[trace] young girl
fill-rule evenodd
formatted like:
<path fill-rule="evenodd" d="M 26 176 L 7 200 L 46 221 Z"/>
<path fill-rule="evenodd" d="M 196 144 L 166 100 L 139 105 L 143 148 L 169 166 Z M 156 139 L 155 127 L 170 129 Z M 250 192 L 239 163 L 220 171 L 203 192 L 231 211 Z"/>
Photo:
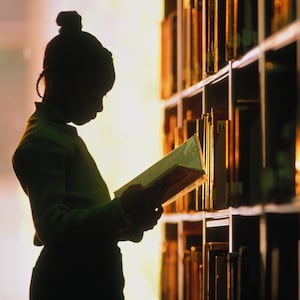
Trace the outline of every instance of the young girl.
<path fill-rule="evenodd" d="M 103 98 L 112 88 L 115 78 L 112 55 L 94 36 L 81 30 L 81 17 L 75 12 L 60 12 L 57 18 L 57 24 L 61 27 L 58 35 L 51 40 L 46 47 L 42 72 L 37 83 L 37 91 L 40 96 L 38 87 L 41 79 L 45 79 L 45 91 L 41 102 L 36 103 L 36 110 L 29 119 L 27 126 L 13 157 L 13 164 L 16 175 L 29 199 L 36 233 L 34 239 L 34 244 L 43 247 L 33 270 L 30 288 L 30 300 L 37 300 L 83 300 L 94 299 L 117 300 L 124 299 L 123 294 L 124 281 L 122 269 L 122 260 L 118 242 L 122 240 L 141 241 L 144 231 L 151 229 L 155 226 L 162 213 L 161 205 L 145 206 L 141 200 L 157 199 L 158 204 L 163 195 L 163 189 L 144 188 L 140 186 L 131 187 L 121 198 L 111 200 L 108 189 L 99 171 L 84 142 L 78 135 L 75 127 L 67 123 L 82 125 L 95 118 L 97 113 L 103 110 Z"/>

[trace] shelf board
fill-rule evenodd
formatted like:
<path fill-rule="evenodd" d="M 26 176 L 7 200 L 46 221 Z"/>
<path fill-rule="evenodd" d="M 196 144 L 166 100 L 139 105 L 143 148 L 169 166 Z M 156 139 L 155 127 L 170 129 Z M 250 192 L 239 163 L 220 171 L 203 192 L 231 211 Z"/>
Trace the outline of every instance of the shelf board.
<path fill-rule="evenodd" d="M 211 75 L 206 78 L 203 79 L 203 86 L 214 84 L 228 77 L 229 75 L 229 64 L 228 64 L 225 66 L 217 72 L 216 73 Z"/>
<path fill-rule="evenodd" d="M 202 211 L 198 211 L 200 212 L 191 212 L 173 213 L 169 213 L 163 214 L 162 219 L 163 222 L 168 223 L 177 223 L 183 221 L 192 221 L 194 222 L 199 221 L 203 221 L 204 217 L 204 212 Z"/>
<path fill-rule="evenodd" d="M 300 20 L 296 20 L 282 29 L 273 34 L 265 39 L 264 41 L 260 43 L 259 47 L 261 52 L 265 52 L 271 50 L 276 50 L 280 48 L 282 48 L 300 39 Z"/>
<path fill-rule="evenodd" d="M 287 214 L 292 213 L 300 213 L 300 199 L 295 199 L 292 202 L 283 204 L 276 204 L 270 203 L 265 205 L 264 208 L 264 212 L 267 213 Z"/>
<path fill-rule="evenodd" d="M 249 206 L 241 206 L 237 208 L 231 207 L 230 208 L 230 214 L 232 215 L 249 216 L 258 216 L 263 214 L 264 210 L 264 208 L 262 204 L 257 204 L 259 205 Z"/>
<path fill-rule="evenodd" d="M 181 93 L 178 92 L 174 94 L 169 98 L 167 99 L 162 99 L 162 104 L 163 108 L 170 108 L 175 107 L 177 106 L 179 101 L 180 101 L 182 97 Z"/>
<path fill-rule="evenodd" d="M 290 203 L 280 204 L 275 204 L 271 203 L 263 205 L 264 204 L 259 204 L 252 206 L 230 207 L 226 209 L 213 211 L 186 212 L 172 213 L 167 213 L 162 216 L 162 221 L 168 223 L 176 223 L 184 221 L 189 221 L 193 222 L 207 220 L 208 227 L 223 226 L 227 226 L 227 223 L 230 216 L 260 216 L 266 213 L 288 214 L 291 213 L 300 213 L 300 199 L 296 199 Z"/>
<path fill-rule="evenodd" d="M 192 97 L 193 96 L 202 92 L 204 87 L 204 82 L 202 81 L 199 82 L 189 87 L 182 91 L 182 98 Z"/>
<path fill-rule="evenodd" d="M 222 227 L 229 226 L 229 218 L 223 218 L 223 219 L 207 220 L 206 223 L 206 227 L 209 228 Z"/>
<path fill-rule="evenodd" d="M 259 47 L 257 45 L 256 47 L 247 52 L 247 53 L 240 58 L 233 61 L 232 64 L 232 68 L 235 69 L 239 69 L 247 66 L 257 61 L 258 61 L 259 57 L 261 52 Z"/>
<path fill-rule="evenodd" d="M 230 209 L 228 208 L 226 209 L 211 211 L 205 211 L 205 218 L 208 219 L 221 219 L 228 218 L 230 214 Z"/>

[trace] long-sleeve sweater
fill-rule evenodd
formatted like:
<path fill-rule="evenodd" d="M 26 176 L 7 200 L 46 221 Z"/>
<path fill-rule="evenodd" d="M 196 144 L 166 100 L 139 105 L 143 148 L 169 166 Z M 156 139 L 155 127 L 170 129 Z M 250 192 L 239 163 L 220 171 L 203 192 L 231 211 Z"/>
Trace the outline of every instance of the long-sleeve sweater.
<path fill-rule="evenodd" d="M 44 245 L 46 249 L 53 249 L 57 251 L 67 246 L 80 245 L 78 249 L 97 248 L 99 258 L 108 265 L 122 259 L 116 242 L 122 240 L 127 240 L 139 241 L 143 235 L 141 231 L 134 229 L 122 210 L 119 199 L 111 199 L 107 186 L 85 144 L 79 136 L 75 127 L 62 122 L 57 112 L 48 103 L 36 103 L 36 112 L 29 118 L 27 126 L 13 157 L 13 166 L 16 174 L 22 186 L 30 201 L 34 225 L 36 230 L 35 245 Z M 116 253 L 115 257 L 106 258 L 107 253 Z M 112 272 L 123 272 L 118 268 Z M 109 272 L 103 269 L 98 272 Z"/>

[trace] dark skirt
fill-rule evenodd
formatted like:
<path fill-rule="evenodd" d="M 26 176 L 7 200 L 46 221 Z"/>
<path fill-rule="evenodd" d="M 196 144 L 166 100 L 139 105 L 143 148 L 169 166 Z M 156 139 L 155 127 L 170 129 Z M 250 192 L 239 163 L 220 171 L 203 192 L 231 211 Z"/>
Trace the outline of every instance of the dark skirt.
<path fill-rule="evenodd" d="M 119 247 L 115 243 L 109 246 L 93 245 L 86 245 L 78 247 L 73 245 L 62 245 L 49 247 L 45 246 L 42 251 L 33 270 L 30 288 L 30 300 L 99 300 L 103 299 L 108 300 L 124 300 L 123 292 L 124 282 L 122 266 L 122 259 Z"/>

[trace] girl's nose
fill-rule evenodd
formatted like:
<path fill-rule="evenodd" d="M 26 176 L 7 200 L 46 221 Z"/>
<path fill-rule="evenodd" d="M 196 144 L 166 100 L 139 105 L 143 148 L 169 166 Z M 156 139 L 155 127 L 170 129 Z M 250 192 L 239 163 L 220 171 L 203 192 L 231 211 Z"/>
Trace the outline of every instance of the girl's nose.
<path fill-rule="evenodd" d="M 102 99 L 101 99 L 98 104 L 97 112 L 102 112 L 103 110 L 103 103 Z"/>

